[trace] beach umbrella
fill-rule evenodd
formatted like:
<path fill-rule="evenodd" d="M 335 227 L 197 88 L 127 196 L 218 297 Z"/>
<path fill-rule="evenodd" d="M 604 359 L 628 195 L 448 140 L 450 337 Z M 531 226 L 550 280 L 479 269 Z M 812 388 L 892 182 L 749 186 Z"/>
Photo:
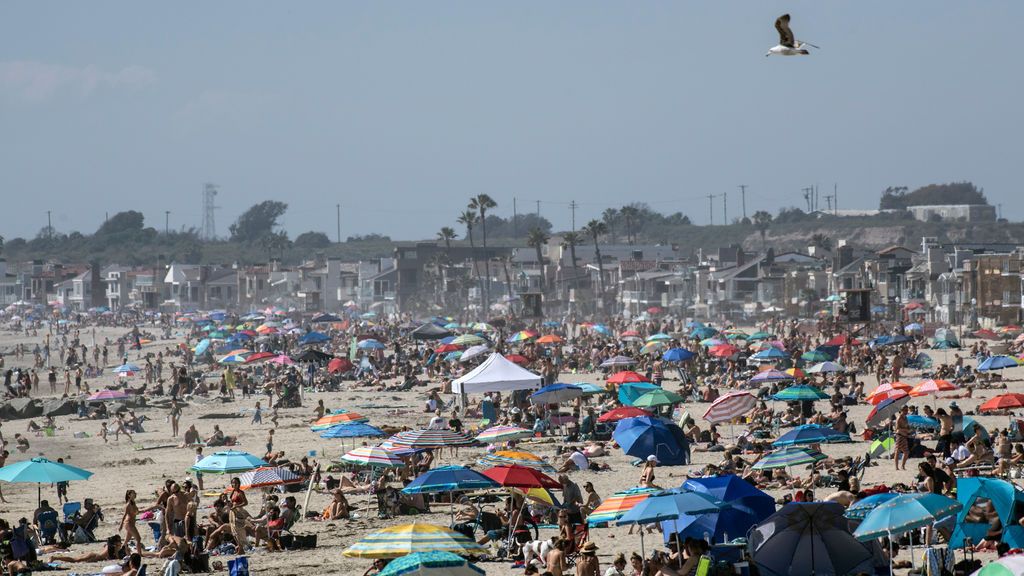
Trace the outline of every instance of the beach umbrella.
<path fill-rule="evenodd" d="M 661 351 L 667 345 L 661 341 L 652 341 L 647 343 L 641 348 L 639 352 L 640 354 L 647 355 L 661 352 Z"/>
<path fill-rule="evenodd" d="M 663 522 L 661 526 L 666 542 L 675 537 L 688 537 L 703 539 L 707 536 L 712 542 L 725 541 L 733 537 L 746 535 L 752 527 L 775 512 L 775 499 L 734 474 L 688 479 L 682 484 L 681 489 L 708 494 L 725 504 L 720 510 L 708 513 L 685 516 L 675 520 Z"/>
<path fill-rule="evenodd" d="M 909 393 L 913 387 L 909 384 L 899 381 L 892 382 L 888 382 L 878 385 L 868 396 L 867 398 L 869 402 L 873 396 L 882 395 L 889 392 L 898 391 Z"/>
<path fill-rule="evenodd" d="M 221 364 L 242 364 L 246 362 L 247 356 L 242 354 L 229 354 L 224 356 L 217 361 Z"/>
<path fill-rule="evenodd" d="M 525 488 L 538 488 L 561 489 L 561 485 L 555 480 L 534 468 L 517 465 L 496 466 L 484 471 L 482 474 L 504 487 Z"/>
<path fill-rule="evenodd" d="M 506 342 L 511 343 L 523 342 L 536 337 L 537 335 L 534 331 L 523 330 L 525 331 L 520 331 L 513 334 L 508 338 L 507 337 Z"/>
<path fill-rule="evenodd" d="M 613 437 L 626 454 L 641 459 L 645 459 L 652 455 L 656 457 L 660 463 L 667 465 L 679 465 L 688 463 L 688 444 L 681 429 L 674 423 L 648 416 L 621 419 L 613 432 Z"/>
<path fill-rule="evenodd" d="M 620 403 L 626 406 L 631 406 L 636 399 L 651 391 L 660 389 L 660 387 L 650 382 L 630 382 L 619 386 L 618 397 Z"/>
<path fill-rule="evenodd" d="M 356 422 L 348 423 L 338 424 L 322 430 L 320 434 L 321 438 L 333 439 L 342 438 L 369 437 L 377 437 L 386 435 L 384 431 L 376 427 L 363 423 Z"/>
<path fill-rule="evenodd" d="M 899 412 L 911 399 L 910 395 L 902 393 L 889 398 L 876 405 L 866 418 L 865 422 L 870 427 L 879 427 Z"/>
<path fill-rule="evenodd" d="M 830 427 L 817 424 L 808 424 L 799 426 L 780 436 L 777 440 L 773 441 L 772 445 L 777 447 L 782 446 L 827 443 L 850 442 L 852 441 L 848 433 L 839 432 Z"/>
<path fill-rule="evenodd" d="M 866 398 L 867 402 L 873 405 L 877 405 L 889 399 L 896 398 L 906 395 L 908 395 L 908 391 L 897 389 L 890 390 L 879 393 L 873 393 Z"/>
<path fill-rule="evenodd" d="M 453 335 L 449 330 L 431 322 L 428 322 L 421 325 L 410 332 L 411 337 L 416 340 L 438 340 Z"/>
<path fill-rule="evenodd" d="M 927 493 L 913 493 L 900 495 L 880 504 L 867 514 L 854 533 L 855 537 L 861 541 L 873 540 L 889 536 L 899 535 L 914 529 L 930 525 L 959 512 L 963 506 L 957 500 L 937 494 Z"/>
<path fill-rule="evenodd" d="M 607 380 L 608 383 L 618 384 L 642 382 L 646 382 L 647 379 L 643 376 L 636 372 L 626 370 L 612 374 Z"/>
<path fill-rule="evenodd" d="M 689 350 L 682 348 L 671 348 L 663 353 L 662 360 L 668 362 L 681 362 L 688 361 L 696 355 Z"/>
<path fill-rule="evenodd" d="M 625 330 L 620 335 L 620 339 L 629 339 L 627 338 L 640 339 L 640 333 L 635 330 Z"/>
<path fill-rule="evenodd" d="M 651 495 L 662 491 L 657 488 L 638 487 L 615 493 L 607 498 L 587 516 L 587 523 L 591 526 L 602 524 L 609 524 L 619 519 L 627 512 Z"/>
<path fill-rule="evenodd" d="M 802 379 L 806 376 L 802 369 L 796 367 L 792 367 L 783 371 L 795 378 L 793 379 Z"/>
<path fill-rule="evenodd" d="M 268 352 L 258 352 L 247 356 L 244 362 L 249 364 L 263 360 L 267 360 L 276 356 L 274 353 Z"/>
<path fill-rule="evenodd" d="M 648 524 L 670 520 L 674 520 L 686 515 L 693 515 L 719 511 L 723 507 L 724 503 L 707 493 L 674 489 L 655 493 L 640 501 L 616 521 L 616 525 L 639 524 Z"/>
<path fill-rule="evenodd" d="M 689 337 L 695 340 L 701 340 L 715 336 L 719 332 L 715 329 L 707 326 L 701 326 L 692 330 Z"/>
<path fill-rule="evenodd" d="M 795 378 L 790 374 L 786 372 L 772 369 L 757 373 L 749 379 L 751 383 L 779 382 L 784 381 L 791 381 Z"/>
<path fill-rule="evenodd" d="M 721 396 L 712 403 L 703 415 L 704 420 L 714 423 L 729 422 L 751 411 L 757 405 L 757 398 L 747 391 L 734 391 Z"/>
<path fill-rule="evenodd" d="M 445 527 L 422 523 L 413 523 L 381 529 L 366 536 L 342 552 L 345 557 L 372 558 L 396 558 L 419 552 L 448 552 L 464 555 L 479 555 L 487 552 L 485 548 L 466 536 Z"/>
<path fill-rule="evenodd" d="M 193 351 L 196 356 L 202 356 L 206 352 L 212 342 L 208 339 L 202 339 L 196 346 Z"/>
<path fill-rule="evenodd" d="M 524 451 L 499 450 L 492 453 L 486 453 L 477 460 L 477 463 L 483 466 L 510 466 L 515 465 L 532 468 L 541 472 L 552 474 L 556 473 L 556 469 L 540 457 L 532 453 Z"/>
<path fill-rule="evenodd" d="M 270 363 L 281 365 L 295 365 L 296 363 L 289 355 L 281 354 L 277 355 L 267 361 Z"/>
<path fill-rule="evenodd" d="M 447 343 L 448 344 L 443 344 L 435 348 L 434 351 L 435 353 L 440 354 L 453 352 L 461 350 L 461 347 L 455 344 Z"/>
<path fill-rule="evenodd" d="M 812 350 L 802 354 L 800 358 L 806 362 L 813 362 L 815 363 L 828 361 L 832 360 L 832 356 L 820 350 Z"/>
<path fill-rule="evenodd" d="M 377 467 L 400 467 L 406 464 L 401 458 L 402 453 L 389 450 L 380 446 L 375 447 L 363 446 L 354 449 L 342 455 L 340 459 L 345 462 L 364 466 Z"/>
<path fill-rule="evenodd" d="M 421 429 L 401 432 L 388 439 L 395 445 L 426 449 L 463 446 L 474 443 L 474 440 L 451 430 L 437 430 Z"/>
<path fill-rule="evenodd" d="M 815 386 L 805 385 L 795 385 L 787 388 L 772 396 L 772 399 L 779 401 L 813 401 L 823 399 L 830 397 L 823 391 Z"/>
<path fill-rule="evenodd" d="M 997 396 L 990 399 L 984 403 L 979 407 L 979 411 L 983 412 L 988 411 L 1015 409 L 1024 407 L 1024 394 L 1016 393 L 1010 393 Z"/>
<path fill-rule="evenodd" d="M 548 345 L 553 344 L 559 344 L 563 342 L 563 339 L 559 336 L 552 334 L 547 334 L 537 339 L 535 343 Z"/>
<path fill-rule="evenodd" d="M 325 364 L 334 358 L 332 355 L 318 350 L 307 348 L 293 358 L 295 361 L 305 363 Z"/>
<path fill-rule="evenodd" d="M 464 334 L 455 338 L 451 343 L 461 346 L 471 346 L 483 344 L 487 341 L 483 338 L 474 334 Z"/>
<path fill-rule="evenodd" d="M 364 422 L 368 422 L 368 418 L 356 412 L 343 412 L 341 413 L 328 414 L 314 422 L 311 426 L 311 430 L 316 431 L 320 431 L 341 424 L 348 424 Z"/>
<path fill-rule="evenodd" d="M 0 481 L 15 483 L 37 483 L 37 502 L 41 500 L 41 487 L 43 483 L 51 484 L 59 482 L 86 480 L 94 474 L 92 472 L 63 463 L 51 461 L 42 457 L 37 457 L 7 465 L 0 469 Z"/>
<path fill-rule="evenodd" d="M 124 399 L 130 397 L 125 392 L 118 390 L 103 389 L 94 393 L 88 397 L 88 401 L 107 401 Z"/>
<path fill-rule="evenodd" d="M 769 347 L 759 351 L 751 356 L 749 360 L 760 362 L 775 362 L 784 359 L 789 358 L 789 355 L 784 351 L 774 347 Z"/>
<path fill-rule="evenodd" d="M 491 349 L 485 344 L 481 344 L 479 345 L 471 346 L 461 353 L 460 360 L 464 362 L 486 353 Z"/>
<path fill-rule="evenodd" d="M 127 364 L 123 364 L 112 370 L 113 373 L 118 374 L 123 374 L 130 375 L 133 373 L 143 370 L 138 366 L 134 364 L 129 363 Z"/>
<path fill-rule="evenodd" d="M 506 359 L 516 364 L 521 366 L 525 366 L 531 363 L 530 359 L 524 356 L 516 354 L 505 355 Z"/>
<path fill-rule="evenodd" d="M 726 474 L 717 476 L 694 478 L 688 479 L 682 484 L 682 488 L 697 492 L 705 492 L 726 503 L 730 507 L 740 509 L 757 516 L 759 521 L 771 515 L 775 510 L 775 502 L 774 498 L 754 486 L 745 480 L 733 474 Z M 745 530 L 741 533 L 746 534 Z"/>
<path fill-rule="evenodd" d="M 873 510 L 877 507 L 900 495 L 900 493 L 894 492 L 883 492 L 866 497 L 850 505 L 845 511 L 844 516 L 849 519 L 862 520 Z"/>
<path fill-rule="evenodd" d="M 620 367 L 633 365 L 638 362 L 634 359 L 626 356 L 618 355 L 610 358 L 604 361 L 599 366 L 603 368 L 614 367 Z"/>
<path fill-rule="evenodd" d="M 378 574 L 378 576 L 475 576 L 484 575 L 485 571 L 479 568 L 457 554 L 442 551 L 409 554 L 393 560 L 382 570 Z"/>
<path fill-rule="evenodd" d="M 1004 368 L 1018 367 L 1019 363 L 1012 357 L 1004 355 L 995 355 L 987 358 L 978 364 L 977 369 L 979 371 L 988 371 L 1006 369 Z"/>
<path fill-rule="evenodd" d="M 311 320 L 312 323 L 324 323 L 341 322 L 343 319 L 333 314 L 327 313 L 322 313 L 313 317 Z"/>
<path fill-rule="evenodd" d="M 873 554 L 867 548 L 859 544 L 849 532 L 848 520 L 843 517 L 843 507 L 837 503 L 827 502 L 795 503 L 791 502 L 752 529 L 748 537 L 748 545 L 752 559 L 760 574 L 767 576 L 843 575 L 863 572 L 872 573 Z"/>
<path fill-rule="evenodd" d="M 584 396 L 585 395 L 604 394 L 609 392 L 604 388 L 595 384 L 587 383 L 573 383 L 577 386 L 582 390 Z"/>
<path fill-rule="evenodd" d="M 727 358 L 739 353 L 739 348 L 730 344 L 718 344 L 720 345 L 713 346 L 708 350 L 710 355 L 720 358 Z"/>
<path fill-rule="evenodd" d="M 978 570 L 972 573 L 971 576 L 1020 576 L 1024 575 L 1024 555 L 1018 554 L 1009 554 L 993 560 Z"/>
<path fill-rule="evenodd" d="M 916 414 L 908 414 L 907 419 L 910 426 L 916 429 L 925 429 L 938 430 L 940 426 L 938 419 Z"/>
<path fill-rule="evenodd" d="M 742 331 L 738 330 L 728 330 L 725 332 L 727 340 L 748 340 L 748 334 Z"/>
<path fill-rule="evenodd" d="M 462 466 L 445 466 L 432 469 L 425 472 L 417 477 L 400 491 L 407 494 L 434 493 L 470 490 L 482 490 L 498 488 L 499 484 L 490 478 L 472 469 Z"/>
<path fill-rule="evenodd" d="M 622 406 L 613 409 L 603 414 L 598 417 L 598 422 L 617 422 L 622 419 L 643 416 L 652 416 L 652 413 L 632 406 Z"/>
<path fill-rule="evenodd" d="M 990 340 L 997 340 L 1001 337 L 991 329 L 981 329 L 972 333 L 972 337 Z"/>
<path fill-rule="evenodd" d="M 763 457 L 753 465 L 753 469 L 768 469 L 783 468 L 813 463 L 826 459 L 825 455 L 808 447 L 788 446 L 776 450 L 768 454 Z"/>
<path fill-rule="evenodd" d="M 647 392 L 635 400 L 632 405 L 636 407 L 652 407 L 672 405 L 684 402 L 684 398 L 678 394 L 661 388 Z"/>
<path fill-rule="evenodd" d="M 375 339 L 365 339 L 357 342 L 357 348 L 363 350 L 382 350 L 386 348 L 384 344 Z"/>
<path fill-rule="evenodd" d="M 949 381 L 940 379 L 929 379 L 920 383 L 912 389 L 909 393 L 912 396 L 923 396 L 928 394 L 946 391 L 956 390 L 958 388 Z"/>
<path fill-rule="evenodd" d="M 653 341 L 668 341 L 672 339 L 670 335 L 663 333 L 656 333 L 646 338 L 646 341 L 650 342 Z"/>
<path fill-rule="evenodd" d="M 299 338 L 299 343 L 304 345 L 307 344 L 311 344 L 322 343 L 330 341 L 330 337 L 323 333 L 314 331 L 306 334 Z"/>
<path fill-rule="evenodd" d="M 515 426 L 494 426 L 483 431 L 476 436 L 477 441 L 484 443 L 495 443 L 506 442 L 523 438 L 532 437 L 535 433 L 531 430 Z"/>
<path fill-rule="evenodd" d="M 327 368 L 328 372 L 333 374 L 346 372 L 352 369 L 354 366 L 351 361 L 346 358 L 333 358 L 328 363 Z"/>
<path fill-rule="evenodd" d="M 283 467 L 272 467 L 269 466 L 252 469 L 239 475 L 238 478 L 241 484 L 240 488 L 244 490 L 289 484 L 300 483 L 303 479 L 298 475 Z"/>
<path fill-rule="evenodd" d="M 847 369 L 840 364 L 830 361 L 825 361 L 814 365 L 806 370 L 807 373 L 815 374 L 843 372 Z"/>
<path fill-rule="evenodd" d="M 550 404 L 556 404 L 569 401 L 578 398 L 583 395 L 582 389 L 578 386 L 570 384 L 556 383 L 544 387 L 533 393 L 530 396 L 532 402 L 537 405 Z"/>
<path fill-rule="evenodd" d="M 924 328 L 920 323 L 911 323 L 904 326 L 904 330 L 908 332 L 922 332 Z"/>
<path fill-rule="evenodd" d="M 698 343 L 702 346 L 706 348 L 710 348 L 714 346 L 728 344 L 727 340 L 716 337 L 702 340 Z"/>
<path fill-rule="evenodd" d="M 246 452 L 231 450 L 226 450 L 208 455 L 191 467 L 190 470 L 204 473 L 217 474 L 231 474 L 243 472 L 268 465 L 264 460 Z"/>

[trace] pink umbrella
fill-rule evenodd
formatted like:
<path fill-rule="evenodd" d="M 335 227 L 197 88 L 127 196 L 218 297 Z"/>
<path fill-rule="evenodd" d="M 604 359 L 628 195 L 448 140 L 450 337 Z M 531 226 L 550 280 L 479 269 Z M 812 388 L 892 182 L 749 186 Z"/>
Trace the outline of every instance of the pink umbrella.
<path fill-rule="evenodd" d="M 103 401 L 124 399 L 129 396 L 123 391 L 117 390 L 104 389 L 96 392 L 87 398 L 90 401 Z"/>
<path fill-rule="evenodd" d="M 742 391 L 735 391 L 724 395 L 720 397 L 712 403 L 704 415 L 704 419 L 712 423 L 728 422 L 751 411 L 757 405 L 757 398 L 753 396 L 750 392 Z"/>
<path fill-rule="evenodd" d="M 266 362 L 273 363 L 283 365 L 293 365 L 296 363 L 287 355 L 281 354 L 270 359 Z"/>

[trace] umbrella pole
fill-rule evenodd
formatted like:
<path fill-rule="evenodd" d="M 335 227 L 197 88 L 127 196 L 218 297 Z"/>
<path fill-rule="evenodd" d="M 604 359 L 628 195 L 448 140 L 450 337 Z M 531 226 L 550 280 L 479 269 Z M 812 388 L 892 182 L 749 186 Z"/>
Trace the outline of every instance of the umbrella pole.
<path fill-rule="evenodd" d="M 913 530 L 908 533 L 909 544 L 910 548 L 910 554 L 912 567 L 912 571 L 916 571 L 916 569 L 914 557 Z"/>
<path fill-rule="evenodd" d="M 890 557 L 890 576 L 893 576 L 894 570 L 894 555 L 893 542 L 891 533 L 888 534 Z"/>
<path fill-rule="evenodd" d="M 646 560 L 647 560 L 644 543 L 644 526 L 641 524 L 637 524 L 640 530 L 641 547 L 642 565 L 642 572 L 646 572 Z"/>

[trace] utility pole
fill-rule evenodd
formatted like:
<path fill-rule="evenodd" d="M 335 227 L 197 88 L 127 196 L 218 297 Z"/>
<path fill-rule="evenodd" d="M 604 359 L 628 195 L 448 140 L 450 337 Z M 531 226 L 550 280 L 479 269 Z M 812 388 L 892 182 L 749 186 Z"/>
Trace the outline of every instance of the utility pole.
<path fill-rule="evenodd" d="M 802 188 L 803 196 L 806 203 L 807 208 L 807 212 L 812 212 L 812 188 L 806 187 Z"/>
<path fill-rule="evenodd" d="M 518 237 L 517 206 L 517 198 L 513 196 L 513 237 Z"/>
<path fill-rule="evenodd" d="M 727 205 L 727 192 L 723 192 L 722 196 L 723 200 L 723 225 L 728 225 L 729 221 L 728 222 Z"/>
<path fill-rule="evenodd" d="M 341 236 L 340 213 L 340 202 L 336 206 L 337 215 L 336 220 L 337 241 L 340 245 L 341 241 Z"/>
<path fill-rule="evenodd" d="M 576 209 L 578 205 L 573 199 L 569 204 L 572 216 L 571 218 L 572 226 L 572 231 L 574 232 L 576 231 L 575 216 Z"/>
<path fill-rule="evenodd" d="M 541 202 L 540 200 L 536 200 L 536 216 L 538 221 L 538 225 L 539 225 L 540 213 L 540 206 Z"/>
<path fill-rule="evenodd" d="M 834 183 L 834 190 L 833 194 L 834 202 L 834 210 L 833 214 L 837 216 L 838 208 L 838 198 L 837 183 Z"/>
<path fill-rule="evenodd" d="M 165 210 L 165 235 L 169 235 L 169 216 L 170 212 L 169 210 Z"/>
<path fill-rule="evenodd" d="M 52 240 L 53 234 L 52 222 L 51 217 L 51 211 L 47 209 L 47 237 Z"/>
<path fill-rule="evenodd" d="M 827 210 L 828 212 L 832 212 L 832 200 L 833 196 L 831 195 L 826 195 L 825 198 L 827 202 Z"/>
<path fill-rule="evenodd" d="M 819 210 L 820 206 L 819 201 L 819 191 L 818 186 L 816 183 L 814 186 L 814 200 L 815 198 L 814 207 L 815 211 Z"/>
<path fill-rule="evenodd" d="M 709 225 L 713 226 L 713 200 L 716 195 L 709 194 L 707 196 L 709 203 Z"/>
<path fill-rule="evenodd" d="M 745 192 L 748 185 L 739 185 L 741 192 L 742 214 L 744 221 L 747 217 L 745 202 Z"/>

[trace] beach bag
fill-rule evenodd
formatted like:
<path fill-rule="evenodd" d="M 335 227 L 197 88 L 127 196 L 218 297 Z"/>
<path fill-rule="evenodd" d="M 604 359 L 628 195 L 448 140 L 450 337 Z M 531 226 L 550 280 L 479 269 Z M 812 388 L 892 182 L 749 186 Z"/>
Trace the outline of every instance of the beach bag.
<path fill-rule="evenodd" d="M 247 557 L 244 556 L 240 556 L 235 559 L 228 562 L 229 574 L 231 576 L 249 576 L 249 569 Z"/>

